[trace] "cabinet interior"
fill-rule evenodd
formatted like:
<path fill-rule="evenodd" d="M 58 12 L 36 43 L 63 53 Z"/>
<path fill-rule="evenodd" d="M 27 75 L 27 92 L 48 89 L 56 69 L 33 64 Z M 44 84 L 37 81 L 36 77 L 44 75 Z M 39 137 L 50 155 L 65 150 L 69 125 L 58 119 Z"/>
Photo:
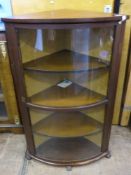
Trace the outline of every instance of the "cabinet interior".
<path fill-rule="evenodd" d="M 97 106 L 97 103 L 104 102 L 106 99 L 108 103 L 107 94 L 111 55 L 111 47 L 113 40 L 111 39 L 112 33 L 112 28 L 108 28 L 107 30 L 97 28 L 91 29 L 87 29 L 61 29 L 57 30 L 43 29 L 35 30 L 23 29 L 19 30 L 19 35 L 20 41 L 19 45 L 21 52 L 24 79 L 27 97 L 25 102 L 29 112 L 31 120 L 33 136 L 37 155 L 39 157 L 48 160 L 70 162 L 83 160 L 88 157 L 89 159 L 101 153 L 101 145 L 103 134 L 103 126 L 105 114 L 105 105 Z M 85 109 L 83 110 L 74 108 L 79 107 L 87 107 L 94 104 L 94 108 Z M 40 45 L 37 44 L 38 31 L 41 36 L 39 39 Z M 48 111 L 44 109 L 48 107 Z"/>

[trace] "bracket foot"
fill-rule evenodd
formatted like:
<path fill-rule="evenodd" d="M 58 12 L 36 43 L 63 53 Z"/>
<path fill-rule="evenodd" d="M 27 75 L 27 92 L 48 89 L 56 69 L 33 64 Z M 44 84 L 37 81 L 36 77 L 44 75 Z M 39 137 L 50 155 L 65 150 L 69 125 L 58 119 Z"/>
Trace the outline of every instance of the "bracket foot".
<path fill-rule="evenodd" d="M 110 150 L 105 157 L 109 159 L 111 158 L 111 155 Z"/>
<path fill-rule="evenodd" d="M 31 160 L 32 159 L 29 153 L 28 154 L 28 150 L 27 152 L 26 150 L 25 157 L 27 160 Z"/>
<path fill-rule="evenodd" d="M 72 167 L 71 166 L 67 166 L 66 169 L 68 171 L 72 171 Z"/>

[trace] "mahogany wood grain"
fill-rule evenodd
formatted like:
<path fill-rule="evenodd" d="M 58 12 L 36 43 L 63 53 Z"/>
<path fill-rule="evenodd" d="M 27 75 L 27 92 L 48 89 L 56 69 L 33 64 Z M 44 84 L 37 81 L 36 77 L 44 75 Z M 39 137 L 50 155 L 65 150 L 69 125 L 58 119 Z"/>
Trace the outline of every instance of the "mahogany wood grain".
<path fill-rule="evenodd" d="M 1 19 L 5 22 L 20 23 L 76 23 L 81 22 L 79 23 L 92 22 L 106 22 L 119 21 L 122 19 L 122 15 L 118 15 L 105 13 L 96 12 L 92 12 L 81 10 L 68 10 L 61 9 L 63 10 L 45 11 L 37 13 L 28 14 L 24 15 L 15 16 L 12 18 L 5 18 Z"/>

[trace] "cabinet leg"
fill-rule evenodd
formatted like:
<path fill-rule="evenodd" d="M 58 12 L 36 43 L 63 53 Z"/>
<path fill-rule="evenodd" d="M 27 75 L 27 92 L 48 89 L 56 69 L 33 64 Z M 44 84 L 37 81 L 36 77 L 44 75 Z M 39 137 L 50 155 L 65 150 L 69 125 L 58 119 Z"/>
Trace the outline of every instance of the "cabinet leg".
<path fill-rule="evenodd" d="M 71 166 L 67 166 L 66 169 L 68 171 L 72 171 L 72 167 Z"/>
<path fill-rule="evenodd" d="M 111 159 L 111 154 L 109 150 L 107 154 L 105 157 L 109 159 L 110 157 Z"/>
<path fill-rule="evenodd" d="M 31 160 L 32 159 L 29 153 L 28 154 L 28 150 L 27 152 L 26 150 L 25 157 L 27 160 Z"/>

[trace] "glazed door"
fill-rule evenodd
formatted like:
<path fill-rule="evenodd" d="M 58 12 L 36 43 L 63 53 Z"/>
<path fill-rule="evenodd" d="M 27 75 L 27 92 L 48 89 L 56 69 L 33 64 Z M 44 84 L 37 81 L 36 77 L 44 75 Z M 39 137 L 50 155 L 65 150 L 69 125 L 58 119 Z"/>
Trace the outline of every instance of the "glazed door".
<path fill-rule="evenodd" d="M 19 117 L 18 110 L 16 100 L 16 96 L 15 96 L 13 80 L 10 68 L 8 53 L 7 48 L 7 43 L 6 39 L 5 34 L 4 32 L 0 32 L 0 131 L 9 131 L 13 132 L 18 133 L 22 130 L 22 125 L 21 127 Z"/>
<path fill-rule="evenodd" d="M 0 124 L 2 123 L 6 123 L 4 122 L 8 121 L 8 118 L 6 106 L 6 101 L 4 93 L 3 89 L 4 90 L 3 72 L 3 64 L 2 64 L 4 59 L 6 59 L 6 50 L 5 43 L 6 43 L 5 39 L 5 35 L 1 33 L 0 34 Z"/>
<path fill-rule="evenodd" d="M 4 100 L 4 96 L 3 91 L 1 86 L 1 82 L 0 84 L 0 121 L 4 121 L 8 120 L 6 108 Z"/>
<path fill-rule="evenodd" d="M 84 25 L 72 27 L 70 25 L 63 27 L 40 27 L 36 29 L 31 29 L 25 27 L 22 29 L 17 29 L 17 36 L 19 48 L 19 62 L 17 61 L 21 68 L 19 76 L 24 82 L 24 94 L 20 93 L 25 113 L 24 122 L 27 118 L 31 125 L 30 131 L 32 135 L 34 147 L 34 155 L 47 162 L 51 162 L 59 164 L 62 162 L 66 164 L 70 162 L 81 162 L 95 157 L 102 154 L 103 137 L 103 133 L 105 125 L 107 106 L 109 102 L 108 97 L 108 86 L 111 67 L 111 62 L 114 38 L 115 27 L 110 25 L 98 27 L 89 27 Z"/>

